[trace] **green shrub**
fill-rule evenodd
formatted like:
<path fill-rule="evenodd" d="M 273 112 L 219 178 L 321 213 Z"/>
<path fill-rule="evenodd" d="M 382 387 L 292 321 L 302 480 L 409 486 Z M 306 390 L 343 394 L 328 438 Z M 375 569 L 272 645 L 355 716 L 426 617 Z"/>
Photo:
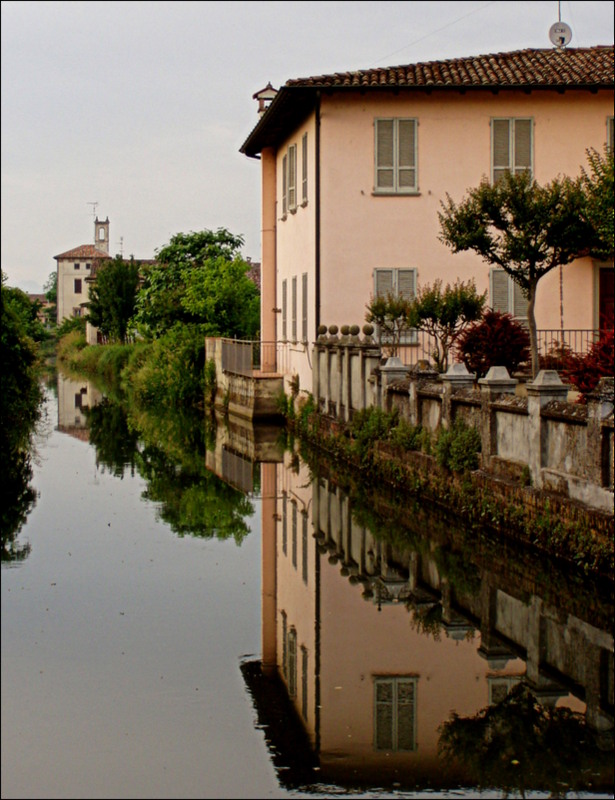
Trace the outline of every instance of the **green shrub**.
<path fill-rule="evenodd" d="M 421 426 L 414 426 L 404 419 L 400 419 L 397 425 L 392 428 L 389 433 L 389 441 L 394 445 L 409 451 L 422 450 L 423 432 Z"/>
<path fill-rule="evenodd" d="M 438 464 L 455 472 L 463 472 L 476 469 L 478 465 L 478 455 L 481 447 L 480 436 L 477 430 L 468 426 L 462 420 L 456 420 L 451 429 L 442 429 L 437 438 L 435 446 L 435 453 Z"/>

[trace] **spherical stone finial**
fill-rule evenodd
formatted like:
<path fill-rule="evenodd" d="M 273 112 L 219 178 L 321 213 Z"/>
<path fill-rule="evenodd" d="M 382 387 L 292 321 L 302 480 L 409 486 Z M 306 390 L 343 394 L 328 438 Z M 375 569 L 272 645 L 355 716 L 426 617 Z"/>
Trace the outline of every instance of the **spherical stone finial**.
<path fill-rule="evenodd" d="M 340 329 L 340 331 L 343 336 L 347 336 L 349 334 L 349 330 L 350 330 L 348 325 L 342 325 Z"/>
<path fill-rule="evenodd" d="M 330 325 L 328 329 L 330 334 L 332 335 L 336 335 L 338 333 L 338 329 L 339 330 L 337 325 Z"/>
<path fill-rule="evenodd" d="M 322 324 L 320 326 L 319 324 L 317 331 L 319 335 L 325 335 L 327 332 L 327 326 Z"/>
<path fill-rule="evenodd" d="M 356 336 L 360 333 L 360 329 L 358 325 L 353 325 L 351 326 L 350 327 L 350 333 L 352 336 Z"/>
<path fill-rule="evenodd" d="M 368 324 L 363 325 L 363 329 L 362 327 L 363 332 L 366 336 L 370 336 L 372 335 L 374 331 L 374 327 L 373 325 L 368 323 Z"/>

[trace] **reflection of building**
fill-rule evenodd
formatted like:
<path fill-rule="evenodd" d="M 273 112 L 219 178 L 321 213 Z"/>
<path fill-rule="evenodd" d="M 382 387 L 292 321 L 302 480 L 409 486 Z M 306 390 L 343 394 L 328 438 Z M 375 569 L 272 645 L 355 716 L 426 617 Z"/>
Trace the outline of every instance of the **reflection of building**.
<path fill-rule="evenodd" d="M 268 727 L 270 740 L 279 751 L 291 734 L 276 737 L 277 715 L 267 716 L 267 706 L 278 708 L 290 700 L 299 731 L 305 733 L 304 763 L 319 767 L 311 779 L 345 785 L 458 786 L 465 776 L 446 771 L 438 756 L 438 728 L 454 710 L 461 716 L 472 716 L 485 707 L 502 699 L 514 685 L 523 679 L 543 704 L 558 704 L 585 712 L 587 724 L 597 731 L 613 730 L 613 638 L 607 616 L 598 623 L 596 608 L 582 616 L 583 602 L 558 598 L 559 607 L 538 597 L 541 567 L 512 564 L 508 553 L 468 562 L 452 545 L 442 546 L 447 526 L 430 540 L 417 529 L 416 548 L 396 546 L 357 522 L 349 497 L 326 479 L 312 482 L 305 466 L 287 454 L 285 465 L 266 464 L 262 468 L 263 578 L 262 663 L 258 676 L 244 665 L 244 672 L 259 711 L 259 722 Z M 306 782 L 305 768 L 294 776 L 289 768 L 279 775 L 284 782 Z M 259 702 L 259 694 L 269 692 L 267 702 Z M 269 695 L 278 686 L 276 703 Z"/>
<path fill-rule="evenodd" d="M 58 399 L 58 430 L 68 433 L 73 436 L 88 441 L 87 419 L 84 413 L 84 408 L 91 408 L 102 400 L 102 394 L 89 380 L 77 381 L 58 373 L 57 381 Z"/>

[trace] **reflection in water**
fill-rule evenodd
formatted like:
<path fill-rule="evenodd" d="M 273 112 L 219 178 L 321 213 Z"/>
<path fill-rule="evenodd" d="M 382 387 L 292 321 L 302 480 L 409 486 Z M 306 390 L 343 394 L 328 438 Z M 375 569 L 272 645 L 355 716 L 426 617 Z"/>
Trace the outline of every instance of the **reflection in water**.
<path fill-rule="evenodd" d="M 120 479 L 127 470 L 144 478 L 147 485 L 142 497 L 158 505 L 157 517 L 168 524 L 177 535 L 224 539 L 233 538 L 238 545 L 250 531 L 247 520 L 255 511 L 247 495 L 222 480 L 206 467 L 206 452 L 212 441 L 211 428 L 195 410 L 174 410 L 168 409 L 128 410 L 118 402 L 106 397 L 88 381 L 76 381 L 65 376 L 58 376 L 58 429 L 87 440 L 96 450 L 97 466 Z"/>
<path fill-rule="evenodd" d="M 332 783 L 344 787 L 452 790 L 459 787 L 497 788 L 501 792 L 547 790 L 564 797 L 567 791 L 613 791 L 613 684 L 612 587 L 603 595 L 578 576 L 562 575 L 538 558 L 457 530 L 451 522 L 416 505 L 388 503 L 388 516 L 378 516 L 364 489 L 344 490 L 336 478 L 323 472 L 314 477 L 306 465 L 287 454 L 284 464 L 262 464 L 263 530 L 262 659 L 242 664 L 243 675 L 268 738 L 280 782 L 291 789 Z"/>

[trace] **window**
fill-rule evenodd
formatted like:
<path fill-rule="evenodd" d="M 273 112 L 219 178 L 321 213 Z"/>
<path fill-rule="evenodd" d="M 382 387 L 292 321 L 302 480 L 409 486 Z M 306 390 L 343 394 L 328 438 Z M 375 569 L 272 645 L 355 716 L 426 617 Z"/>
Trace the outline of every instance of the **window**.
<path fill-rule="evenodd" d="M 103 227 L 100 227 L 98 231 L 98 235 L 99 241 L 104 241 L 105 239 L 105 231 Z"/>
<path fill-rule="evenodd" d="M 418 191 L 417 170 L 417 129 L 418 123 L 416 119 L 391 119 L 375 119 L 375 191 L 383 193 L 414 193 Z"/>
<path fill-rule="evenodd" d="M 288 690 L 290 698 L 295 698 L 297 693 L 297 636 L 295 628 L 290 628 L 288 635 L 288 646 L 287 650 L 288 672 L 287 678 L 288 682 Z"/>
<path fill-rule="evenodd" d="M 74 279 L 74 293 L 79 295 L 82 291 L 82 280 L 80 279 Z"/>
<path fill-rule="evenodd" d="M 297 188 L 296 184 L 297 180 L 297 172 L 296 167 L 297 157 L 296 159 L 297 149 L 296 145 L 291 145 L 288 149 L 288 180 L 287 187 L 288 209 L 289 212 L 294 213 L 297 207 Z"/>
<path fill-rule="evenodd" d="M 307 139 L 308 135 L 306 132 L 302 138 L 302 204 L 303 206 L 307 205 L 308 199 L 308 156 Z"/>
<path fill-rule="evenodd" d="M 399 295 L 407 299 L 413 299 L 416 293 L 416 288 L 417 270 L 413 268 L 378 268 L 374 270 L 374 296 L 385 296 L 389 294 Z M 400 344 L 411 344 L 418 342 L 418 335 L 416 330 L 411 330 L 402 334 Z"/>
<path fill-rule="evenodd" d="M 308 338 L 308 277 L 307 273 L 303 273 L 302 278 L 302 341 L 307 344 Z"/>
<path fill-rule="evenodd" d="M 297 276 L 292 277 L 291 292 L 291 338 L 293 342 L 297 342 Z"/>
<path fill-rule="evenodd" d="M 282 283 L 282 340 L 285 341 L 287 340 L 287 305 L 287 280 L 283 280 Z"/>
<path fill-rule="evenodd" d="M 374 746 L 376 750 L 403 751 L 412 751 L 416 749 L 416 699 L 417 677 L 377 677 L 374 683 Z"/>
<path fill-rule="evenodd" d="M 489 705 L 494 705 L 504 700 L 513 688 L 521 682 L 521 676 L 503 676 L 499 677 L 493 676 L 487 676 L 488 683 Z"/>
<path fill-rule="evenodd" d="M 282 671 L 284 676 L 287 677 L 288 673 L 288 633 L 287 616 L 286 612 L 282 610 L 281 612 L 282 626 Z"/>
<path fill-rule="evenodd" d="M 307 721 L 308 711 L 308 652 L 305 646 L 301 646 L 302 664 L 302 716 Z"/>
<path fill-rule="evenodd" d="M 75 270 L 79 270 L 80 268 L 80 263 L 74 263 L 74 268 Z"/>
<path fill-rule="evenodd" d="M 288 157 L 286 153 L 282 160 L 282 215 L 283 219 L 286 218 L 288 207 L 287 193 L 288 173 Z"/>
<path fill-rule="evenodd" d="M 302 578 L 304 583 L 308 584 L 308 517 L 307 512 L 303 511 L 302 514 Z"/>
<path fill-rule="evenodd" d="M 519 285 L 513 281 L 511 277 L 502 269 L 492 269 L 490 272 L 490 287 L 491 307 L 496 311 L 503 313 L 509 313 L 513 316 L 523 320 L 527 319 L 527 307 L 528 303 L 527 299 L 523 294 Z"/>
<path fill-rule="evenodd" d="M 614 132 L 614 117 L 609 117 L 607 120 L 607 146 L 612 153 L 615 149 Z"/>
<path fill-rule="evenodd" d="M 295 502 L 292 502 L 292 520 L 291 537 L 292 535 L 291 543 L 292 549 L 291 553 L 292 563 L 293 566 L 296 570 L 297 564 L 297 506 Z"/>
<path fill-rule="evenodd" d="M 492 182 L 496 183 L 506 172 L 518 173 L 524 171 L 533 172 L 532 155 L 533 148 L 532 135 L 532 120 L 528 118 L 494 118 L 492 122 Z"/>
<path fill-rule="evenodd" d="M 91 263 L 86 263 L 85 265 L 85 269 L 88 270 L 92 269 L 91 268 Z"/>
<path fill-rule="evenodd" d="M 282 549 L 285 556 L 287 555 L 287 539 L 288 517 L 288 509 L 287 496 L 285 492 L 282 499 Z"/>

